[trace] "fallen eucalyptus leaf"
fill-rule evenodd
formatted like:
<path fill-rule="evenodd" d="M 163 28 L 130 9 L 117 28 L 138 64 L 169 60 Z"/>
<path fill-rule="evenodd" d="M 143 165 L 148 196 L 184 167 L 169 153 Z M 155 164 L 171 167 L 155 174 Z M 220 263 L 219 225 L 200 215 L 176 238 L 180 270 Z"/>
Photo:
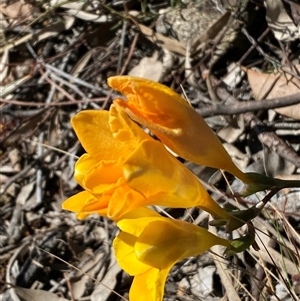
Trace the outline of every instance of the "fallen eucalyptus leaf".
<path fill-rule="evenodd" d="M 299 93 L 300 85 L 300 80 L 288 74 L 282 73 L 263 73 L 257 70 L 247 69 L 247 74 L 250 85 L 253 93 L 256 100 L 260 100 L 264 98 L 269 99 L 273 99 L 290 96 Z M 298 104 L 289 106 L 275 109 L 273 110 L 278 113 L 297 120 L 300 119 L 300 104 Z M 300 70 L 300 66 L 296 65 L 297 69 Z M 300 96 L 299 98 L 299 103 L 300 101 Z"/>

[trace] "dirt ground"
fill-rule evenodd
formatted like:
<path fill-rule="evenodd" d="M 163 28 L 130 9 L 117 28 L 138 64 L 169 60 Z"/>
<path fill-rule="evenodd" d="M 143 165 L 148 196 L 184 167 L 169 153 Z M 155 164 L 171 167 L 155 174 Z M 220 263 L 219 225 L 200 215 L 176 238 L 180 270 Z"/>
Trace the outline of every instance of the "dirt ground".
<path fill-rule="evenodd" d="M 94 215 L 80 222 L 74 214 L 61 209 L 62 201 L 82 190 L 73 178 L 75 161 L 84 151 L 70 125 L 70 118 L 84 109 L 107 110 L 117 94 L 108 87 L 106 80 L 109 76 L 130 74 L 158 81 L 170 87 L 185 97 L 214 130 L 237 165 L 244 171 L 254 171 L 278 178 L 300 180 L 300 135 L 299 18 L 300 6 L 297 1 L 273 0 L 274 9 L 269 1 L 251 1 L 245 9 L 240 5 L 227 5 L 233 18 L 210 0 L 195 1 L 115 0 L 102 1 L 18 0 L 3 0 L 0 4 L 1 35 L 0 40 L 0 74 L 1 78 L 0 125 L 1 158 L 0 181 L 0 299 L 4 301 L 74 300 L 79 301 L 108 301 L 127 300 L 132 278 L 120 269 L 115 260 L 111 246 L 118 229 L 110 220 Z M 214 247 L 211 252 L 179 262 L 172 270 L 166 283 L 165 300 L 248 300 L 299 300 L 300 288 L 299 226 L 300 214 L 300 189 L 288 188 L 276 194 L 262 213 L 254 222 L 259 251 L 251 249 L 226 259 L 220 248 Z M 184 162 L 200 178 L 215 200 L 229 208 L 246 209 L 264 197 L 264 192 L 246 198 L 232 199 L 229 192 L 240 190 L 242 184 L 232 176 L 213 169 Z M 167 213 L 177 218 L 189 221 L 208 228 L 208 214 L 197 209 L 167 209 Z M 242 230 L 233 232 L 234 238 L 243 234 Z M 223 228 L 219 228 L 218 235 L 226 235 Z"/>

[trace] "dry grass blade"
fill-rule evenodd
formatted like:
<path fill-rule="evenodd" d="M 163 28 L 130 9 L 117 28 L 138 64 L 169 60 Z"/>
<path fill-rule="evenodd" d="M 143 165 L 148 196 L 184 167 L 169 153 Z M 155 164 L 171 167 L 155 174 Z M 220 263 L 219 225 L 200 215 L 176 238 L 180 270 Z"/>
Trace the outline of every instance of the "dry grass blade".
<path fill-rule="evenodd" d="M 219 274 L 222 284 L 226 292 L 226 297 L 227 295 L 228 300 L 233 301 L 241 301 L 241 300 L 237 292 L 236 287 L 233 283 L 233 279 L 231 276 L 231 274 L 228 269 L 228 263 L 224 262 L 222 258 L 223 256 L 224 248 L 216 245 L 217 246 L 212 247 L 211 249 L 213 253 L 212 254 L 214 259 L 218 274 Z M 217 232 L 214 227 L 210 227 L 210 231 L 216 235 L 217 235 Z"/>
<path fill-rule="evenodd" d="M 28 81 L 32 76 L 33 75 L 27 75 L 23 77 L 14 82 L 3 87 L 1 87 L 0 96 L 3 97 L 4 97 L 13 92 L 19 87 Z"/>

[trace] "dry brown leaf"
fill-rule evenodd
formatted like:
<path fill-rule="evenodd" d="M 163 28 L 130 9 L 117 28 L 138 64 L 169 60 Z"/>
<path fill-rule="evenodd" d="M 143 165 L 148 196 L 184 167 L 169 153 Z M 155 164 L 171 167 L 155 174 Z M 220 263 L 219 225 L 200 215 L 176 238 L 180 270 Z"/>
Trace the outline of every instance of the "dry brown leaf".
<path fill-rule="evenodd" d="M 138 64 L 132 69 L 128 72 L 128 75 L 145 78 L 151 80 L 155 81 L 159 81 L 163 73 L 163 63 L 158 58 L 158 53 L 159 52 L 155 51 L 152 57 L 146 57 L 142 58 Z"/>
<path fill-rule="evenodd" d="M 69 9 L 68 12 L 69 15 L 86 21 L 89 21 L 97 23 L 104 23 L 109 22 L 111 21 L 109 17 L 105 15 L 101 15 L 101 16 L 83 11 L 75 9 Z"/>
<path fill-rule="evenodd" d="M 226 12 L 218 19 L 208 28 L 194 41 L 192 46 L 191 48 L 191 52 L 193 52 L 199 50 L 199 46 L 201 49 L 201 45 L 210 41 L 214 39 L 224 28 L 228 22 L 231 15 L 230 12 Z"/>
<path fill-rule="evenodd" d="M 260 73 L 262 72 L 252 69 L 244 69 L 247 73 L 249 83 L 252 90 L 253 95 L 256 100 L 260 100 L 266 98 L 269 93 L 276 82 L 280 76 L 280 74 Z"/>
<path fill-rule="evenodd" d="M 245 170 L 248 165 L 250 160 L 249 156 L 240 151 L 239 149 L 232 144 L 228 143 L 223 143 L 223 145 L 226 150 L 229 154 L 233 161 L 241 170 Z"/>
<path fill-rule="evenodd" d="M 294 172 L 296 167 L 293 163 L 286 160 L 277 153 L 271 150 L 266 146 L 264 146 L 263 149 L 264 156 L 263 157 L 264 165 L 267 177 L 268 176 L 270 176 L 274 178 L 278 178 L 280 176 L 290 175 Z"/>
<path fill-rule="evenodd" d="M 184 55 L 186 54 L 186 50 L 184 46 L 179 42 L 173 39 L 163 36 L 162 34 L 156 33 L 150 28 L 141 24 L 139 24 L 139 28 L 144 35 L 151 41 L 159 45 L 163 48 L 168 50 L 179 54 Z"/>
<path fill-rule="evenodd" d="M 232 143 L 236 141 L 244 131 L 245 128 L 243 116 L 242 114 L 235 116 L 230 124 L 224 127 L 219 131 L 218 131 L 217 135 L 228 143 Z"/>
<path fill-rule="evenodd" d="M 216 267 L 212 265 L 207 265 L 209 266 L 202 267 L 198 269 L 197 273 L 193 276 L 192 276 L 190 280 L 191 284 L 191 288 L 190 289 L 192 293 L 196 296 L 200 298 L 207 298 L 213 292 L 214 288 L 214 276 L 216 272 Z"/>
<path fill-rule="evenodd" d="M 8 5 L 4 4 L 0 4 L 0 10 L 3 14 L 12 19 L 23 18 L 31 18 L 34 10 L 33 6 L 30 4 L 22 4 L 21 1 L 17 1 Z"/>
<path fill-rule="evenodd" d="M 79 59 L 78 60 L 73 68 L 70 73 L 74 76 L 76 77 L 80 76 L 79 75 L 86 67 L 93 54 L 94 50 L 92 49 L 86 53 Z"/>
<path fill-rule="evenodd" d="M 35 187 L 35 183 L 33 181 L 23 186 L 21 190 L 16 199 L 16 204 L 21 205 L 19 206 L 24 206 L 26 202 L 26 206 L 29 206 L 30 201 L 33 199 L 35 199 L 34 192 Z"/>
<path fill-rule="evenodd" d="M 300 89 L 300 80 L 288 74 L 284 73 L 273 74 L 267 73 L 262 73 L 255 70 L 247 69 L 248 80 L 255 98 L 256 100 L 267 99 L 273 99 L 277 98 L 286 97 L 299 93 Z M 278 113 L 294 119 L 300 119 L 300 103 L 295 105 L 274 109 Z M 300 70 L 300 66 L 298 66 L 299 71 Z"/>

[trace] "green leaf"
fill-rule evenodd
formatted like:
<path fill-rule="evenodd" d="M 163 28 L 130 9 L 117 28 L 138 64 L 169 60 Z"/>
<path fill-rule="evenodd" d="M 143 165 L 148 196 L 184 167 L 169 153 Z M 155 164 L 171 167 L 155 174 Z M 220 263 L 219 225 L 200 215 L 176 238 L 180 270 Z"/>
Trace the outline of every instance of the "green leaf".
<path fill-rule="evenodd" d="M 243 252 L 251 246 L 252 246 L 256 249 L 257 249 L 257 245 L 255 241 L 255 231 L 252 223 L 248 223 L 248 232 L 246 235 L 239 238 L 235 239 L 231 241 L 231 246 L 226 249 L 225 252 L 226 255 L 231 256 L 237 253 Z"/>
<path fill-rule="evenodd" d="M 246 185 L 244 189 L 241 194 L 243 196 L 247 196 L 263 190 L 271 190 L 275 189 L 279 190 L 285 188 L 296 187 L 300 187 L 300 181 L 290 180 L 284 180 L 273 178 L 263 175 L 256 173 L 246 173 L 247 176 L 252 182 Z"/>
<path fill-rule="evenodd" d="M 257 173 L 247 173 L 248 178 L 250 178 L 252 182 L 252 183 L 246 185 L 242 193 L 240 194 L 243 196 L 248 196 L 260 191 L 265 190 L 271 190 L 271 189 L 276 187 L 276 183 L 274 179 Z"/>
<path fill-rule="evenodd" d="M 233 217 L 232 219 L 228 220 L 227 224 L 226 225 L 226 232 L 231 232 L 234 230 L 239 228 L 245 224 L 247 224 L 249 222 L 259 214 L 261 213 L 262 207 L 258 205 L 259 203 L 256 205 L 255 205 L 248 209 L 244 210 L 242 210 L 234 211 L 230 213 Z"/>

